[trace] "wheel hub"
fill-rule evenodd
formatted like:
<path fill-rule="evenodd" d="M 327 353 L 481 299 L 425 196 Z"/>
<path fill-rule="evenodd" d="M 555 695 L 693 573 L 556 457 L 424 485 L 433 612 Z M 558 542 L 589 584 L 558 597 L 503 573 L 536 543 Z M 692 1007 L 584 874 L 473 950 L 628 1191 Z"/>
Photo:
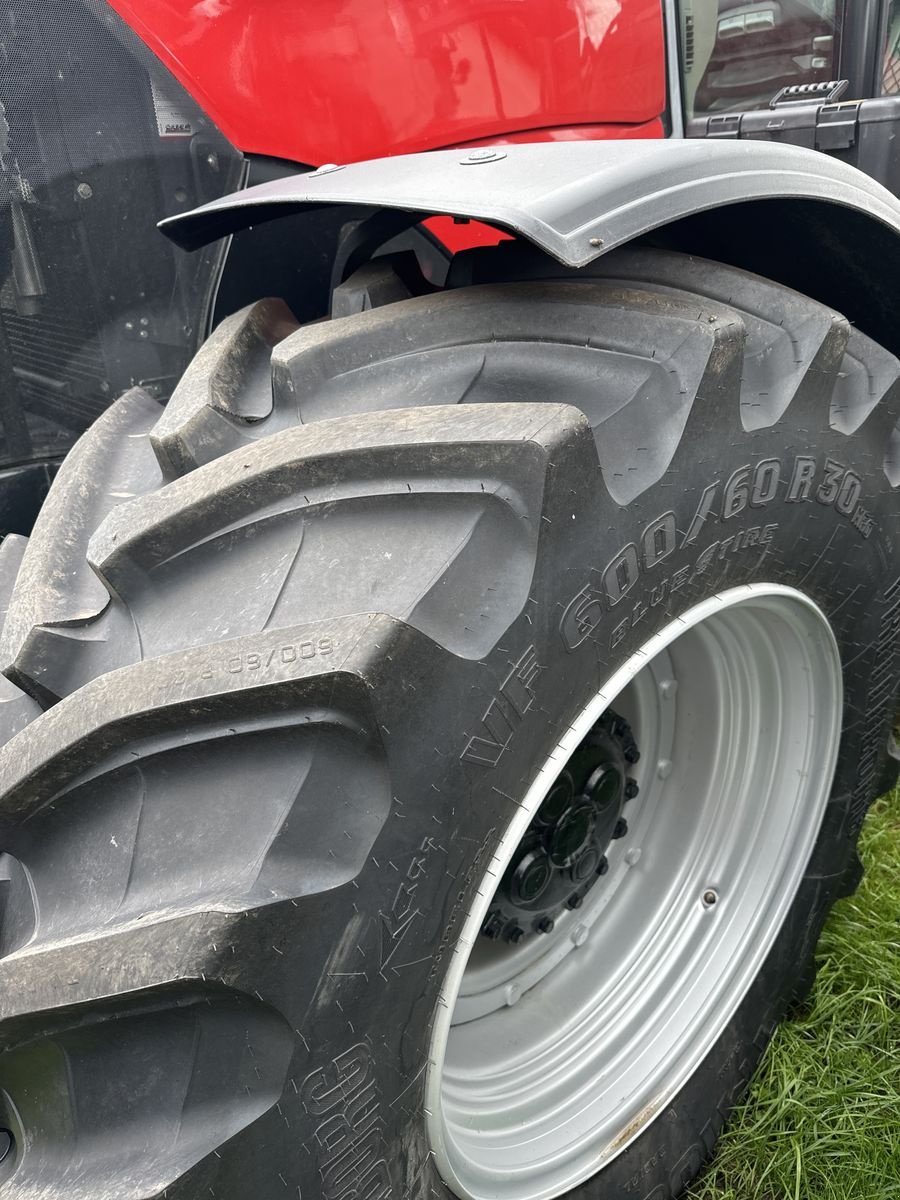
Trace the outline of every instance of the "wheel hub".
<path fill-rule="evenodd" d="M 576 749 L 533 818 L 503 876 L 480 932 L 491 940 L 502 939 L 517 946 L 528 937 L 551 932 L 563 911 L 580 907 L 586 895 L 608 870 L 606 852 L 610 842 L 626 835 L 628 826 L 622 814 L 626 803 L 638 793 L 637 782 L 627 776 L 628 768 L 641 757 L 628 722 L 613 712 L 607 710 Z"/>

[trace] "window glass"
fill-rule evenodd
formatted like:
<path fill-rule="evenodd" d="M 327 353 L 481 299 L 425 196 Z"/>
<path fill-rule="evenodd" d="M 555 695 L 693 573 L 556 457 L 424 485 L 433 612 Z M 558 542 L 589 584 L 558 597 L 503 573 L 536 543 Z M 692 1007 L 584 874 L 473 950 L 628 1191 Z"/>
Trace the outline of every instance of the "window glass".
<path fill-rule="evenodd" d="M 763 108 L 782 87 L 834 79 L 838 59 L 840 23 L 840 0 L 702 0 L 680 0 L 681 22 L 681 48 L 686 116 Z"/>
<path fill-rule="evenodd" d="M 892 0 L 889 7 L 882 70 L 882 92 L 886 95 L 895 95 L 900 94 L 900 0 Z"/>

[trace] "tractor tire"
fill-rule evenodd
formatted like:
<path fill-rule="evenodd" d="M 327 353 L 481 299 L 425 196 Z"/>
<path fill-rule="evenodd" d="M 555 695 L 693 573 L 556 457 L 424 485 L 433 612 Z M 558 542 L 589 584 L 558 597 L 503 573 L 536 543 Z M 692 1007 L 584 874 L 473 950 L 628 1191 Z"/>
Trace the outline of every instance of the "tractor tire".
<path fill-rule="evenodd" d="M 822 305 L 739 269 L 642 249 L 604 259 L 605 279 L 511 283 L 447 291 L 300 328 L 281 301 L 266 300 L 226 319 L 202 348 L 164 409 L 138 387 L 117 400 L 66 458 L 28 542 L 8 538 L 0 551 L 0 819 L 0 1182 L 5 1200 L 451 1200 L 553 1200 L 562 1196 L 670 1200 L 699 1172 L 785 1010 L 811 985 L 816 941 L 832 903 L 859 883 L 856 838 L 868 806 L 892 778 L 888 747 L 900 677 L 900 362 Z"/>

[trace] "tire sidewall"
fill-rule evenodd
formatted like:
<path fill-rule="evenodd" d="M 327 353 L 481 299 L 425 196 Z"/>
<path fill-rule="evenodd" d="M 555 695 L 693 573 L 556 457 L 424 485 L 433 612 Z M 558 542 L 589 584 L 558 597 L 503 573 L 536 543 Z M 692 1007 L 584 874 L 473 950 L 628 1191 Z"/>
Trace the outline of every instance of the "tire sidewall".
<path fill-rule="evenodd" d="M 354 887 L 335 895 L 321 945 L 342 945 L 342 930 L 353 924 L 372 963 L 364 978 L 341 977 L 344 964 L 334 952 L 306 1011 L 316 1013 L 315 1039 L 300 1088 L 310 1185 L 320 1187 L 323 1199 L 452 1196 L 435 1169 L 425 1128 L 424 1085 L 438 998 L 457 938 L 503 831 L 559 735 L 626 660 L 653 635 L 707 597 L 744 583 L 771 583 L 795 588 L 814 600 L 832 623 L 844 666 L 845 721 L 832 796 L 805 878 L 761 972 L 699 1070 L 633 1142 L 573 1196 L 602 1194 L 637 1200 L 667 1200 L 697 1174 L 798 984 L 798 963 L 809 963 L 819 931 L 851 861 L 854 839 L 877 779 L 891 713 L 893 667 L 882 675 L 889 687 L 871 683 L 879 661 L 895 654 L 898 548 L 890 524 L 892 500 L 876 450 L 858 444 L 848 467 L 848 440 L 823 431 L 813 452 L 803 434 L 774 426 L 731 446 L 695 446 L 656 485 L 626 508 L 604 505 L 599 529 L 545 540 L 528 606 L 485 664 L 422 666 L 415 655 L 394 664 L 424 701 L 406 705 L 404 737 L 387 740 L 391 779 L 406 778 L 396 799 L 404 819 L 388 822 Z M 491 706 L 507 715 L 508 737 L 499 740 Z M 378 714 L 383 728 L 398 720 L 397 705 Z M 694 537 L 690 536 L 713 484 L 714 497 Z"/>

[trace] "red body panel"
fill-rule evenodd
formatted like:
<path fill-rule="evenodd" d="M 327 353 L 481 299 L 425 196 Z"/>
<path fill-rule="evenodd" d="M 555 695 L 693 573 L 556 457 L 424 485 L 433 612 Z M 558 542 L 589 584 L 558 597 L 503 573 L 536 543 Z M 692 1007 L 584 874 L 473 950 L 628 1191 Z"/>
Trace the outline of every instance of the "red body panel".
<path fill-rule="evenodd" d="M 528 131 L 528 140 L 573 136 L 620 136 L 661 134 L 658 119 L 665 105 L 664 37 L 660 0 L 110 0 L 111 4 L 198 101 L 219 128 L 239 149 L 316 165 L 426 150 Z"/>

